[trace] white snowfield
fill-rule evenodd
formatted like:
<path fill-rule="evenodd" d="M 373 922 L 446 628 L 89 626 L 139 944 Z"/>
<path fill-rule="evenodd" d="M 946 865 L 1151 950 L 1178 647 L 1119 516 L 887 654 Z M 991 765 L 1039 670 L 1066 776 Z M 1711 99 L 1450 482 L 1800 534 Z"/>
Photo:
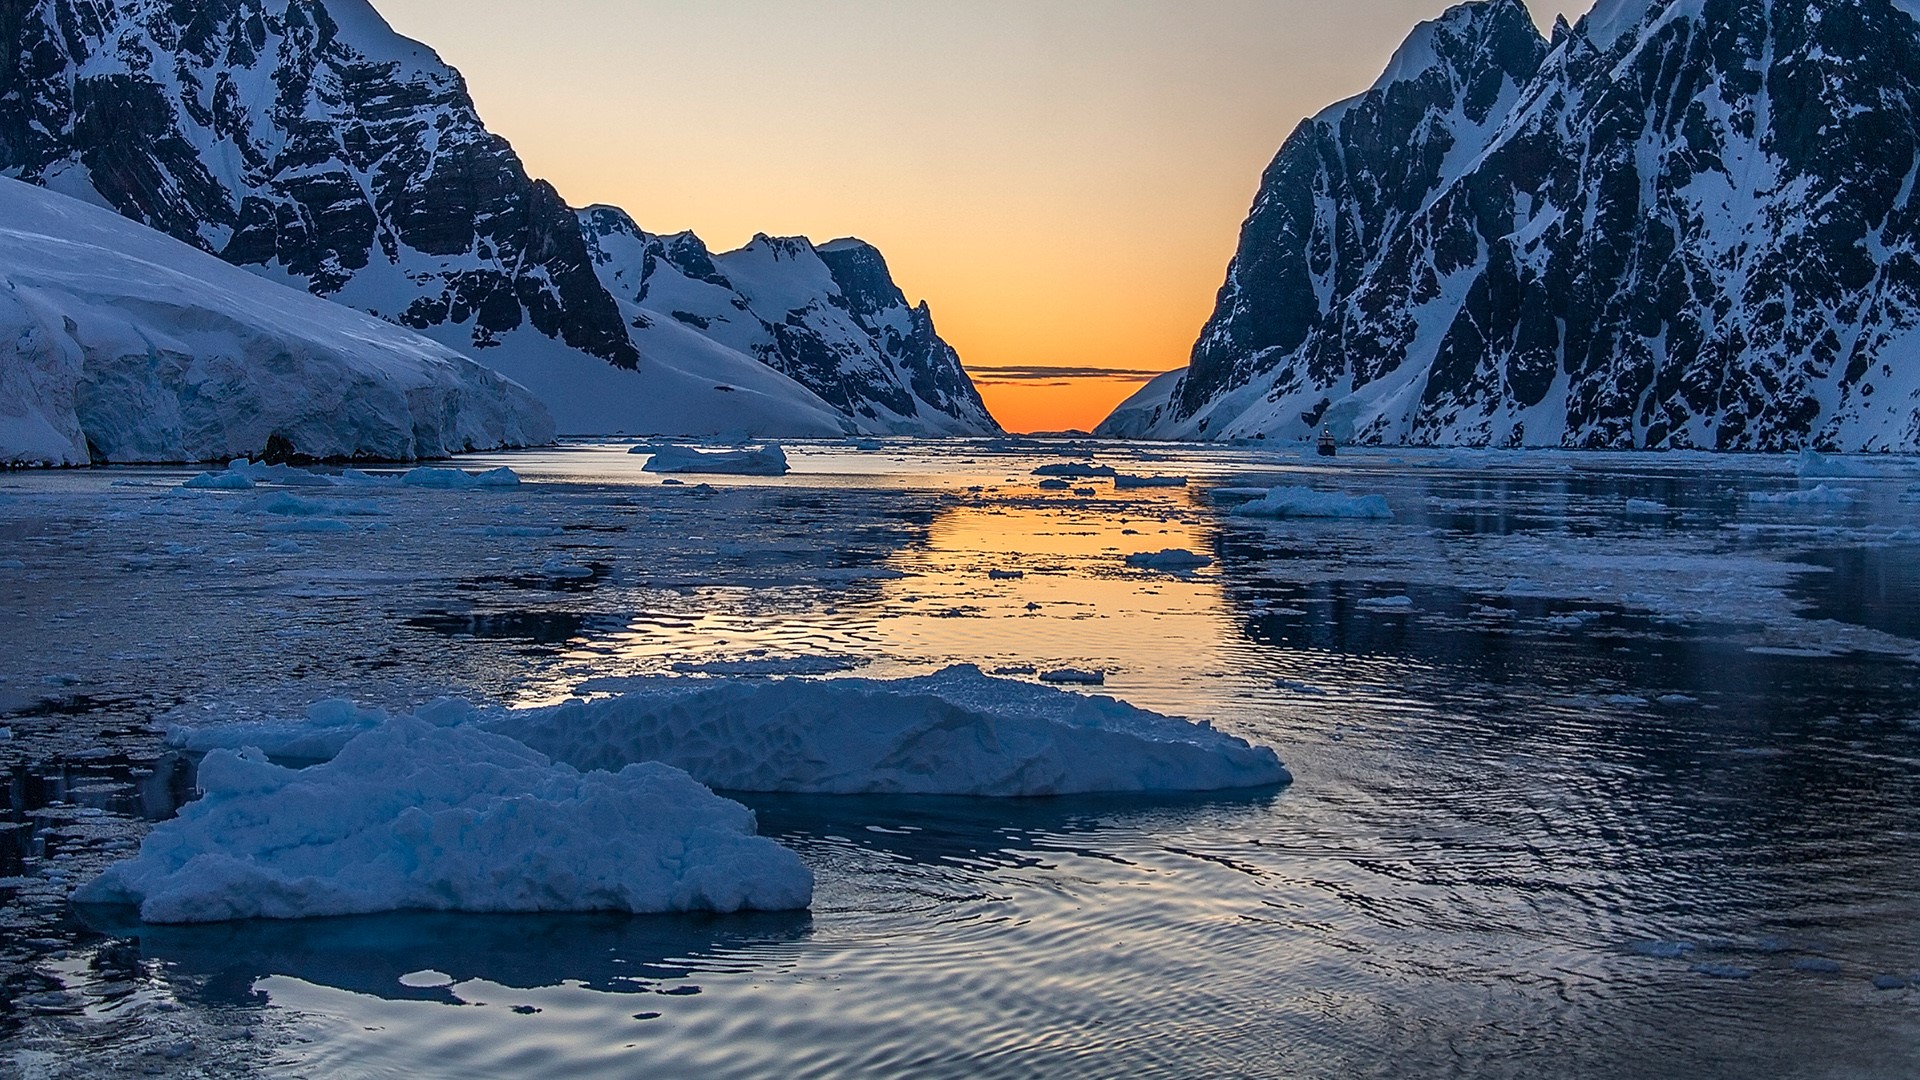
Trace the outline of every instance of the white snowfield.
<path fill-rule="evenodd" d="M 811 903 L 812 875 L 793 851 L 755 834 L 755 815 L 738 803 L 719 797 L 675 768 L 651 762 L 585 775 L 506 738 L 470 728 L 440 727 L 421 719 L 397 718 L 351 740 L 331 762 L 297 770 L 271 764 L 256 750 L 214 750 L 201 763 L 198 780 L 206 795 L 149 834 L 137 856 L 110 868 L 73 894 L 78 902 L 137 904 L 147 923 L 197 923 L 253 918 L 295 918 L 402 910 L 676 912 L 802 909 Z"/>
<path fill-rule="evenodd" d="M 1148 712 L 1111 698 L 1089 696 L 988 676 L 970 664 L 915 678 L 751 681 L 662 678 L 628 682 L 619 697 L 510 714 L 486 726 L 579 768 L 617 768 L 630 762 L 653 760 L 672 764 L 721 790 L 809 793 L 885 793 L 997 796 L 1220 790 L 1278 785 L 1291 779 L 1274 752 L 1191 721 Z"/>
<path fill-rule="evenodd" d="M 0 178 L 0 384 L 0 466 L 219 461 L 262 453 L 274 434 L 310 457 L 415 460 L 466 451 L 548 443 L 555 433 L 551 416 L 526 390 L 471 360 L 400 327 L 253 275 L 104 209 L 18 181 Z"/>

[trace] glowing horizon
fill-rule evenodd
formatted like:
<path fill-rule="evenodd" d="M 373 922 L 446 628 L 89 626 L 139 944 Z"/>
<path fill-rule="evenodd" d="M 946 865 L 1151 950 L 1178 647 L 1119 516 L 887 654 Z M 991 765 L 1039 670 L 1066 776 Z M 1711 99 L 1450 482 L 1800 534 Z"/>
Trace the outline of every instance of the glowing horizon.
<path fill-rule="evenodd" d="M 964 6 L 903 5 L 886 0 L 737 0 L 691 5 L 665 0 L 548 0 L 535 20 L 506 0 L 372 0 L 397 31 L 425 42 L 464 74 L 484 120 L 573 205 L 617 204 L 650 232 L 695 231 L 717 251 L 741 246 L 754 234 L 863 238 L 880 248 L 908 299 L 929 301 L 937 328 L 974 373 L 989 407 L 1008 430 L 1089 428 L 1145 381 L 1140 375 L 1013 377 L 1019 368 L 1160 372 L 1183 366 L 1212 305 L 1264 167 L 1299 120 L 1368 87 L 1415 24 L 1448 8 L 1450 0 L 1216 0 L 1202 7 L 1165 0 L 976 0 Z"/>

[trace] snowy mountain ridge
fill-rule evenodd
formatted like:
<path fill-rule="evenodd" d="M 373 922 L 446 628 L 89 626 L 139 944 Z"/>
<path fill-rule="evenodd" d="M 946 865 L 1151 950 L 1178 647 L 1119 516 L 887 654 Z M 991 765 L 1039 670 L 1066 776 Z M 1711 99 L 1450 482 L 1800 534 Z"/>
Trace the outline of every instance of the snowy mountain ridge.
<path fill-rule="evenodd" d="M 188 5 L 162 0 L 20 0 L 0 17 L 0 172 L 105 206 L 253 271 L 420 331 L 517 379 L 549 403 L 565 431 L 835 435 L 845 432 L 997 432 L 953 352 L 935 337 L 918 356 L 886 353 L 884 337 L 856 353 L 834 353 L 858 370 L 839 371 L 800 334 L 792 351 L 744 352 L 681 324 L 668 328 L 624 303 L 603 283 L 581 219 L 548 184 L 530 177 L 510 146 L 483 125 L 459 75 L 425 46 L 395 33 L 366 0 L 216 0 Z"/>
<path fill-rule="evenodd" d="M 468 451 L 551 442 L 553 420 L 526 391 L 472 360 L 389 323 L 260 278 L 109 211 L 16 181 L 0 179 L 0 405 L 0 466 L 224 460 L 261 454 L 278 442 L 289 452 L 324 459 L 412 460 Z"/>
<path fill-rule="evenodd" d="M 1300 125 L 1268 168 L 1219 299 L 1186 375 L 1123 405 L 1128 431 L 1171 438 L 1306 437 L 1324 425 L 1343 440 L 1378 443 L 1881 450 L 1920 450 L 1920 215 L 1911 200 L 1920 146 L 1920 29 L 1911 4 L 1880 0 L 1603 0 L 1585 17 L 1543 39 L 1519 0 L 1475 0 L 1420 28 L 1376 87 Z"/>
<path fill-rule="evenodd" d="M 598 205 L 580 213 L 601 282 L 617 299 L 638 309 L 644 322 L 676 321 L 807 386 L 840 413 L 857 417 L 867 430 L 940 434 L 976 434 L 996 428 L 952 348 L 937 336 L 926 303 L 911 307 L 891 277 L 880 251 L 860 240 L 847 238 L 816 246 L 803 237 L 774 238 L 761 234 L 740 250 L 715 255 L 692 233 L 658 236 L 644 232 L 620 209 Z"/>

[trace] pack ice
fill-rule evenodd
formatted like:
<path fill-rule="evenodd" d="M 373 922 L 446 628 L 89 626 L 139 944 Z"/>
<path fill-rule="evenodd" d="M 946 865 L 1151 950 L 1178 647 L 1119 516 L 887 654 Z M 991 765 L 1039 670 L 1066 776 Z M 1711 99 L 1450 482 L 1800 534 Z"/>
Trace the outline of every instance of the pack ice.
<path fill-rule="evenodd" d="M 213 461 L 261 454 L 275 434 L 310 457 L 414 460 L 465 451 L 549 443 L 555 429 L 547 410 L 521 387 L 455 352 L 390 323 L 256 276 L 107 210 L 21 182 L 0 178 L 0 354 L 0 465 Z"/>
<path fill-rule="evenodd" d="M 1271 786 L 1291 779 L 1274 752 L 1192 721 L 1159 715 L 1108 697 L 1089 696 L 986 675 L 973 665 L 959 665 L 928 676 L 894 680 L 695 680 L 665 677 L 627 681 L 621 696 L 508 714 L 487 726 L 578 768 L 617 768 L 639 760 L 674 764 L 714 788 L 737 791 L 1021 796 L 1162 791 L 1202 791 Z"/>
<path fill-rule="evenodd" d="M 642 763 L 609 772 L 580 772 L 500 735 L 401 716 L 354 738 L 330 762 L 299 770 L 273 765 L 256 749 L 211 751 L 202 761 L 198 781 L 206 794 L 149 834 L 137 856 L 110 868 L 74 893 L 78 902 L 137 904 L 145 922 L 177 923 L 355 914 L 397 910 L 678 912 L 800 909 L 810 904 L 813 877 L 793 851 L 755 834 L 755 815 L 666 764 Z"/>

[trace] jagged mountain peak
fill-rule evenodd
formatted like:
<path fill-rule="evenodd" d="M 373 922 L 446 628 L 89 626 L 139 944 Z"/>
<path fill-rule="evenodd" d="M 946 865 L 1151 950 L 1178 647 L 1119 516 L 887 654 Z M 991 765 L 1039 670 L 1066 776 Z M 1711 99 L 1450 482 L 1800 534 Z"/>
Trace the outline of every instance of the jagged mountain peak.
<path fill-rule="evenodd" d="M 1131 403 L 1128 423 L 1160 435 L 1303 437 L 1322 426 L 1356 441 L 1638 447 L 1920 449 L 1920 213 L 1912 198 L 1920 165 L 1920 33 L 1910 0 L 1604 0 L 1579 22 L 1528 48 L 1504 68 L 1517 82 L 1475 123 L 1457 61 L 1432 52 L 1435 66 L 1357 98 L 1295 133 L 1268 170 L 1219 301 L 1185 377 L 1160 401 Z"/>
<path fill-rule="evenodd" d="M 530 177 L 512 147 L 483 126 L 461 76 L 424 45 L 396 34 L 367 0 L 0 0 L 0 171 L 112 209 L 245 268 L 409 327 L 475 356 L 537 390 L 569 432 L 757 429 L 770 434 L 831 434 L 846 428 L 918 431 L 928 405 L 941 415 L 927 432 L 995 430 L 950 349 L 943 378 L 966 391 L 934 400 L 916 397 L 909 372 L 884 365 L 858 377 L 741 348 L 760 325 L 746 296 L 792 299 L 797 310 L 839 299 L 833 277 L 806 239 L 759 237 L 740 252 L 717 257 L 692 233 L 651 236 L 616 206 L 574 211 L 548 183 Z M 675 289 L 687 294 L 661 311 L 646 305 Z"/>

